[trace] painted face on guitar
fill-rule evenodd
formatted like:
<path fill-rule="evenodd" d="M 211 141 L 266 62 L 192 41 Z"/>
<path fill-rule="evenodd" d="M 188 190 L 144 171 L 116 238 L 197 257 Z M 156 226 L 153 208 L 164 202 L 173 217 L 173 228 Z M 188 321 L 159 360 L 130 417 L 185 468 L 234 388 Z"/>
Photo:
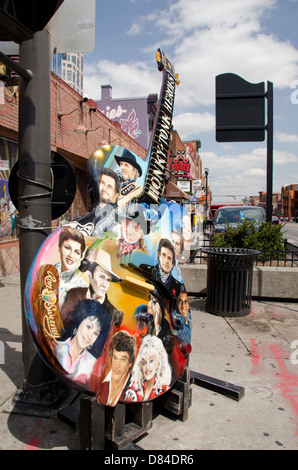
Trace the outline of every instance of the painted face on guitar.
<path fill-rule="evenodd" d="M 106 293 L 110 285 L 111 280 L 111 276 L 100 266 L 97 266 L 94 271 L 92 276 L 89 277 L 91 277 L 90 281 L 90 285 L 92 288 L 94 294 L 93 294 L 92 298 L 99 299 L 99 300 L 104 299 Z"/>
<path fill-rule="evenodd" d="M 100 204 L 116 203 L 118 195 L 116 191 L 116 185 L 115 181 L 112 177 L 102 174 L 99 183 Z"/>
<path fill-rule="evenodd" d="M 75 270 L 78 266 L 81 260 L 82 256 L 81 246 L 79 242 L 69 239 L 63 242 L 60 248 L 61 264 L 61 268 L 62 272 L 69 270 Z"/>
<path fill-rule="evenodd" d="M 125 218 L 123 222 L 122 220 L 123 235 L 125 240 L 130 244 L 136 243 L 142 236 L 143 235 L 143 231 L 139 224 L 132 220 L 126 219 Z"/>
<path fill-rule="evenodd" d="M 171 250 L 165 247 L 162 247 L 160 253 L 159 258 L 159 262 L 162 269 L 166 274 L 170 273 L 173 267 L 173 254 Z"/>
<path fill-rule="evenodd" d="M 130 163 L 123 161 L 121 161 L 119 165 L 122 173 L 122 177 L 123 181 L 132 180 L 136 180 L 138 176 L 138 172 Z"/>
<path fill-rule="evenodd" d="M 76 346 L 78 350 L 83 350 L 91 347 L 99 336 L 101 330 L 100 325 L 97 318 L 88 317 L 82 321 L 78 328 L 77 332 L 72 341 Z"/>

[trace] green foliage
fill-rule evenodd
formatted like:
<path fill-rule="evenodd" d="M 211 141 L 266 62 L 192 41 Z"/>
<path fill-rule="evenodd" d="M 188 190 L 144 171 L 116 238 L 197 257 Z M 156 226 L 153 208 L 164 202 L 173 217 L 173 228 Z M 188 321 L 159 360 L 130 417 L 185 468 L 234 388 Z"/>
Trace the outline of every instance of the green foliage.
<path fill-rule="evenodd" d="M 282 224 L 274 225 L 268 222 L 264 222 L 259 226 L 259 230 L 257 231 L 253 221 L 245 220 L 240 223 L 238 223 L 236 229 L 226 224 L 226 231 L 221 233 L 216 236 L 212 244 L 215 247 L 223 247 L 242 248 L 259 250 L 263 252 L 270 251 L 284 251 L 284 240 L 281 229 L 282 229 Z"/>

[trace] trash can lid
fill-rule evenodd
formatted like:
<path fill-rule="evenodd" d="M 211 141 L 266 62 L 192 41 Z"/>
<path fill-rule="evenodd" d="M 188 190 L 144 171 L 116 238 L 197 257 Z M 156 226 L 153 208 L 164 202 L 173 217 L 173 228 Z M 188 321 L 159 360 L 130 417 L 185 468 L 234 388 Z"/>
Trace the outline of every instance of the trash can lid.
<path fill-rule="evenodd" d="M 202 248 L 201 251 L 208 254 L 224 255 L 241 256 L 258 256 L 261 252 L 258 250 L 240 248 L 220 247 L 209 247 L 205 248 Z"/>

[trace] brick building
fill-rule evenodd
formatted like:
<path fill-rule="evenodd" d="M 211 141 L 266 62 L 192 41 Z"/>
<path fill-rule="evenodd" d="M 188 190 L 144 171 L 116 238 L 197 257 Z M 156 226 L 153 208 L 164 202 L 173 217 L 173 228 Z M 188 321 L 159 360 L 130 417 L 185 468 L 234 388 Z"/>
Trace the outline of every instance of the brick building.
<path fill-rule="evenodd" d="M 75 199 L 67 215 L 71 220 L 89 211 L 89 195 L 87 190 L 86 173 L 86 166 L 89 156 L 95 149 L 104 144 L 121 145 L 129 149 L 141 158 L 145 158 L 147 151 L 123 131 L 118 123 L 114 123 L 98 110 L 94 101 L 90 100 L 83 101 L 83 97 L 52 72 L 51 77 L 51 150 L 57 152 L 66 158 L 71 165 L 75 173 L 77 188 Z M 10 206 L 8 187 L 9 175 L 18 157 L 18 86 L 8 87 L 4 86 L 2 90 L 2 104 L 0 104 L 0 181 L 1 213 L 2 219 L 0 228 L 4 227 L 5 219 L 9 218 L 5 212 L 7 208 L 6 200 Z M 18 263 L 18 252 L 16 248 L 18 244 L 16 229 L 12 234 L 9 226 L 9 231 L 0 229 L 0 255 L 1 259 L 0 272 L 0 277 L 17 272 L 19 268 Z M 53 221 L 53 226 L 57 225 L 58 221 Z"/>
<path fill-rule="evenodd" d="M 294 218 L 296 219 L 298 216 L 298 185 L 296 184 L 291 184 L 281 188 L 283 189 L 281 191 L 282 201 L 283 217 L 291 219 Z"/>
<path fill-rule="evenodd" d="M 139 144 L 138 140 L 128 135 L 121 127 L 121 122 L 111 120 L 99 110 L 96 102 L 90 99 L 84 100 L 82 96 L 53 72 L 51 76 L 51 149 L 66 158 L 74 170 L 76 181 L 76 193 L 74 201 L 67 213 L 63 217 L 73 220 L 89 211 L 90 207 L 89 194 L 87 189 L 86 170 L 87 160 L 94 150 L 104 144 L 119 145 L 129 149 L 144 160 L 147 155 L 147 149 Z M 18 157 L 18 86 L 2 87 L 4 104 L 0 104 L 0 179 L 1 215 L 4 215 L 4 202 L 9 199 L 8 186 L 9 175 Z M 184 145 L 176 131 L 172 130 L 168 158 L 168 170 L 166 176 L 172 191 L 167 197 L 181 203 L 189 203 L 192 191 L 187 194 L 179 189 L 177 181 L 189 182 L 201 177 L 202 166 L 195 140 Z M 0 277 L 11 274 L 19 269 L 18 253 L 17 224 L 14 224 L 14 228 L 0 238 Z M 157 95 L 150 95 L 145 100 L 141 100 L 140 105 L 144 112 L 144 120 L 140 122 L 143 134 L 149 140 L 157 107 Z M 173 158 L 181 155 L 188 159 L 188 171 L 180 175 L 172 171 L 171 166 Z M 61 220 L 54 220 L 52 226 L 58 226 Z M 164 195 L 166 198 L 169 188 L 166 186 Z M 110 111 L 109 116 L 114 116 Z M 137 104 L 137 98 L 133 103 Z"/>
<path fill-rule="evenodd" d="M 282 198 L 281 193 L 272 193 L 272 214 L 275 215 L 280 216 L 283 214 L 282 205 Z M 263 207 L 266 208 L 267 197 L 267 193 L 263 191 L 259 191 L 259 197 L 254 200 L 255 202 L 256 203 L 252 205 L 258 205 Z"/>

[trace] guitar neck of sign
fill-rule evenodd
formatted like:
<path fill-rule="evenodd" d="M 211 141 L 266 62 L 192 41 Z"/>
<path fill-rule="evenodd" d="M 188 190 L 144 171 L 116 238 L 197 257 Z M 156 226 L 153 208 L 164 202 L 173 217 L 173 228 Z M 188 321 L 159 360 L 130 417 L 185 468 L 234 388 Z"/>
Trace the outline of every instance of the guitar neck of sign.
<path fill-rule="evenodd" d="M 167 161 L 172 123 L 175 94 L 175 87 L 179 84 L 179 80 L 174 68 L 170 61 L 159 48 L 156 53 L 156 58 L 158 70 L 163 72 L 163 78 L 160 95 L 158 109 L 155 119 L 154 129 L 153 129 L 151 141 L 147 155 L 148 169 L 146 177 L 141 201 L 150 204 L 160 204 L 165 180 L 165 173 L 167 165 Z"/>

